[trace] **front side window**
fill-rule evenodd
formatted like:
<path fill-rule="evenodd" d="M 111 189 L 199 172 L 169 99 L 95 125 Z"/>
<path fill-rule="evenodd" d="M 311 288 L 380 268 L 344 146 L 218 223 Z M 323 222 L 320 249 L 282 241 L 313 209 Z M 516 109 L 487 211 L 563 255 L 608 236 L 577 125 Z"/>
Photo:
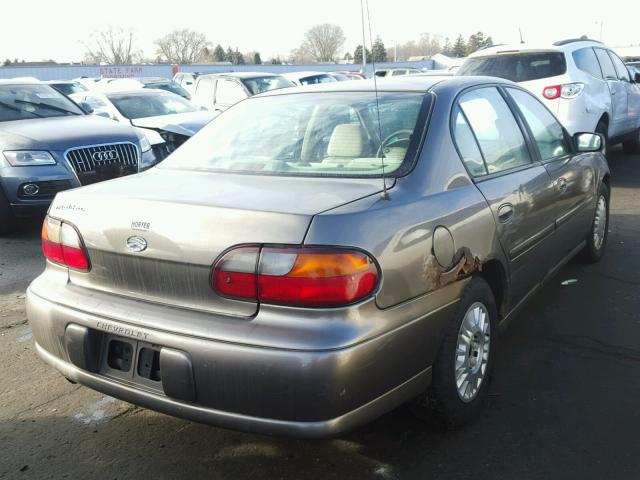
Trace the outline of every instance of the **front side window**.
<path fill-rule="evenodd" d="M 118 94 L 110 95 L 109 98 L 114 105 L 123 116 L 130 119 L 134 119 L 174 114 L 192 112 L 197 111 L 197 108 L 188 101 L 177 95 L 169 93 L 161 93 L 157 95 L 123 94 Z"/>
<path fill-rule="evenodd" d="M 454 111 L 453 130 L 454 139 L 461 157 L 470 174 L 475 177 L 478 176 L 486 175 L 487 171 L 479 148 L 473 133 L 467 121 L 459 107 L 456 107 Z"/>
<path fill-rule="evenodd" d="M 617 80 L 617 74 L 614 66 L 611 59 L 607 53 L 604 49 L 596 48 L 595 51 L 605 79 L 610 80 Z"/>
<path fill-rule="evenodd" d="M 623 81 L 629 82 L 630 78 L 629 73 L 626 66 L 618 56 L 613 53 L 614 52 L 608 51 L 609 55 L 613 62 L 619 79 Z"/>
<path fill-rule="evenodd" d="M 496 173 L 529 164 L 531 161 L 523 135 L 510 109 L 495 87 L 477 89 L 463 95 L 459 101 L 459 106 L 464 113 L 477 139 L 484 157 L 489 174 Z"/>
<path fill-rule="evenodd" d="M 248 97 L 247 95 L 242 87 L 238 84 L 232 81 L 220 79 L 218 81 L 216 95 L 216 103 L 224 105 L 232 105 Z"/>
<path fill-rule="evenodd" d="M 507 89 L 513 98 L 529 126 L 543 161 L 567 155 L 570 151 L 565 138 L 563 128 L 553 116 L 538 100 L 528 93 L 512 88 Z"/>
<path fill-rule="evenodd" d="M 572 55 L 577 67 L 581 70 L 597 78 L 602 79 L 602 73 L 594 50 L 590 47 L 577 50 L 572 53 Z"/>
<path fill-rule="evenodd" d="M 16 85 L 0 85 L 0 121 L 6 121 L 70 115 L 83 115 L 82 110 L 74 103 L 62 94 L 50 86 L 41 84 Z"/>
<path fill-rule="evenodd" d="M 526 52 L 514 54 L 503 54 L 491 56 L 468 58 L 458 70 L 457 75 L 481 75 L 498 77 L 518 82 L 528 81 L 563 75 L 566 71 L 566 60 L 563 52 L 546 52 Z"/>
<path fill-rule="evenodd" d="M 158 168 L 194 169 L 221 172 L 236 172 L 260 175 L 285 175 L 346 177 L 353 176 L 380 176 L 383 172 L 388 175 L 401 171 L 404 164 L 410 165 L 415 156 L 407 153 L 413 151 L 424 126 L 419 120 L 419 113 L 427 108 L 432 96 L 421 93 L 379 92 L 377 102 L 375 92 L 324 92 L 258 97 L 239 103 L 223 113 L 163 162 Z"/>

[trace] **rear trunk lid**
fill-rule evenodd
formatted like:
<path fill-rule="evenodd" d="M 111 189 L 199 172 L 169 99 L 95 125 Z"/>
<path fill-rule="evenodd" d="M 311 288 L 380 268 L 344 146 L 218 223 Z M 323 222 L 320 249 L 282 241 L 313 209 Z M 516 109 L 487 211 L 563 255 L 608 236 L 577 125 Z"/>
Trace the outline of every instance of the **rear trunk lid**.
<path fill-rule="evenodd" d="M 220 174 L 159 169 L 154 169 L 144 173 L 61 193 L 55 198 L 48 215 L 73 223 L 79 230 L 89 253 L 91 269 L 88 273 L 70 271 L 70 280 L 73 284 L 142 300 L 197 310 L 246 317 L 253 315 L 257 309 L 257 304 L 224 298 L 216 295 L 210 285 L 211 268 L 217 257 L 231 247 L 243 244 L 302 244 L 313 215 L 379 192 L 382 186 L 379 179 L 344 179 L 302 178 Z M 133 252 L 126 246 L 130 237 L 141 237 L 147 245 L 143 251 Z"/>

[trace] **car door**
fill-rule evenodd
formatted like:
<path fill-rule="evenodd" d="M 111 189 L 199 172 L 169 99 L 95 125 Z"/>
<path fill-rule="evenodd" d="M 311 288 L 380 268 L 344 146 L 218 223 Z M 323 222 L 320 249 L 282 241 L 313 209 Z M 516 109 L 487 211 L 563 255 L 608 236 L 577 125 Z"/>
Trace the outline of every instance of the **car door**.
<path fill-rule="evenodd" d="M 640 123 L 640 93 L 637 84 L 633 83 L 628 68 L 620 58 L 613 52 L 609 50 L 608 53 L 613 62 L 619 79 L 624 86 L 627 93 L 627 107 L 625 129 L 625 133 L 631 132 L 637 129 Z"/>
<path fill-rule="evenodd" d="M 506 89 L 528 129 L 530 137 L 533 141 L 537 156 L 547 171 L 553 183 L 555 200 L 554 204 L 555 230 L 553 242 L 556 246 L 553 250 L 555 261 L 559 262 L 585 238 L 592 223 L 593 205 L 595 201 L 595 187 L 596 175 L 589 157 L 574 153 L 568 136 L 561 125 L 542 103 L 529 93 L 519 89 L 508 87 Z"/>
<path fill-rule="evenodd" d="M 248 96 L 243 87 L 234 81 L 227 79 L 218 79 L 215 97 L 214 111 L 219 112 L 224 111 L 236 103 L 248 97 Z"/>
<path fill-rule="evenodd" d="M 196 105 L 201 106 L 213 111 L 214 106 L 215 84 L 215 79 L 202 77 L 196 83 L 195 91 L 192 100 Z"/>
<path fill-rule="evenodd" d="M 518 302 L 541 280 L 553 264 L 551 239 L 554 229 L 554 191 L 552 182 L 545 168 L 534 158 L 516 117 L 500 92 L 496 87 L 482 87 L 464 93 L 458 100 L 457 117 L 453 125 L 466 123 L 473 135 L 465 137 L 474 139 L 475 145 L 468 145 L 469 150 L 477 149 L 477 155 L 462 155 L 468 170 L 493 212 L 499 238 L 503 249 L 510 262 L 510 276 L 511 280 L 510 297 L 513 302 Z M 455 127 L 456 143 L 461 143 L 458 132 L 464 131 L 464 126 L 459 130 Z"/>
<path fill-rule="evenodd" d="M 609 126 L 609 137 L 615 137 L 621 135 L 627 130 L 628 102 L 628 95 L 627 90 L 623 82 L 619 80 L 613 62 L 605 49 L 601 48 L 594 48 L 597 57 L 601 67 L 605 80 L 608 84 L 611 96 L 612 111 Z"/>

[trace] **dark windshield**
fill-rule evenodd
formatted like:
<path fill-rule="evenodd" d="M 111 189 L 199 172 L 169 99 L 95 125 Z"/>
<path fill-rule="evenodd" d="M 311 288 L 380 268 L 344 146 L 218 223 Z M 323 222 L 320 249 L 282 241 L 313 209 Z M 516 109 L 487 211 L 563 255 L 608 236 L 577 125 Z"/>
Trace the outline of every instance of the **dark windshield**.
<path fill-rule="evenodd" d="M 89 90 L 81 84 L 77 83 L 52 83 L 51 86 L 57 90 L 65 95 L 69 95 L 83 92 Z"/>
<path fill-rule="evenodd" d="M 400 170 L 408 158 L 423 128 L 418 120 L 422 107 L 431 96 L 420 93 L 380 92 L 377 100 L 375 92 L 323 92 L 259 97 L 243 101 L 223 113 L 163 162 L 162 167 L 170 168 L 249 173 L 259 175 L 343 176 L 381 176 L 384 155 L 384 172 L 391 175 Z"/>
<path fill-rule="evenodd" d="M 176 83 L 172 82 L 158 82 L 154 83 L 148 83 L 144 85 L 144 88 L 151 89 L 158 89 L 168 91 L 174 93 L 182 97 L 189 98 L 189 93 L 185 89 Z"/>
<path fill-rule="evenodd" d="M 113 94 L 108 96 L 111 101 L 124 117 L 132 119 L 199 111 L 199 109 L 183 98 L 175 94 L 159 92 L 157 95 L 149 94 Z"/>
<path fill-rule="evenodd" d="M 337 81 L 333 77 L 327 74 L 318 74 L 320 75 L 315 75 L 302 78 L 300 80 L 301 85 L 307 85 L 323 83 L 333 82 Z"/>
<path fill-rule="evenodd" d="M 241 80 L 253 96 L 267 91 L 284 88 L 295 86 L 293 83 L 281 76 L 270 76 L 266 77 L 260 77 Z"/>
<path fill-rule="evenodd" d="M 47 117 L 53 117 L 71 115 L 83 115 L 82 111 L 78 106 L 52 87 L 48 85 L 40 84 L 28 84 L 26 85 L 0 85 L 0 121 L 7 121 Z"/>
<path fill-rule="evenodd" d="M 561 75 L 566 72 L 566 62 L 563 52 L 526 52 L 528 53 L 505 54 L 493 56 L 468 58 L 458 71 L 456 75 L 481 75 L 498 77 L 518 82 L 528 81 Z"/>

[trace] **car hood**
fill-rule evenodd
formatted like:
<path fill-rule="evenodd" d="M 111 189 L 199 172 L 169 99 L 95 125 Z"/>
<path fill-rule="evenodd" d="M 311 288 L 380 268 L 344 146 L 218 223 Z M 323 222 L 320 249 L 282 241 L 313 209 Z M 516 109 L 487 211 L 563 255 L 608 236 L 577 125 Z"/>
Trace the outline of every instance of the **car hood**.
<path fill-rule="evenodd" d="M 94 145 L 126 141 L 138 142 L 138 136 L 132 127 L 109 119 L 92 115 L 79 115 L 77 116 L 67 116 L 21 120 L 0 123 L 0 149 L 38 149 L 56 151 L 63 151 L 70 148 L 88 145 Z"/>
<path fill-rule="evenodd" d="M 162 130 L 186 136 L 191 136 L 198 132 L 203 127 L 216 116 L 211 112 L 203 111 L 183 113 L 134 119 L 131 120 L 132 125 L 139 127 L 158 130 Z"/>

